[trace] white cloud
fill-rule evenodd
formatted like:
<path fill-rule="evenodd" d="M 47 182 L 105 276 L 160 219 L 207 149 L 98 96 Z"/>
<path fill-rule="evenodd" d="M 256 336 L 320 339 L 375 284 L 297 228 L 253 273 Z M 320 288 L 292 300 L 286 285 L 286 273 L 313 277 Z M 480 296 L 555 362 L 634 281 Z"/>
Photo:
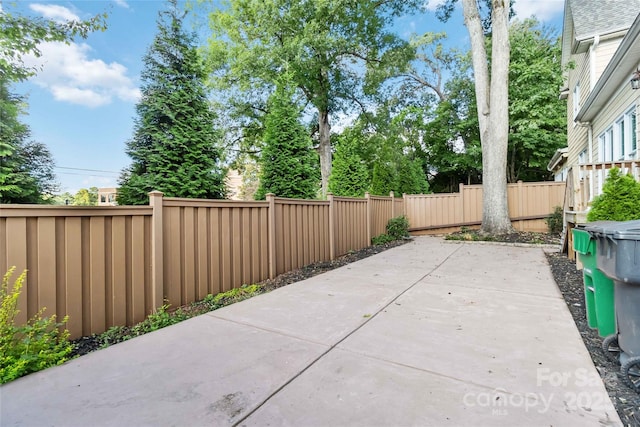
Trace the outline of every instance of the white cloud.
<path fill-rule="evenodd" d="M 128 8 L 130 7 L 126 0 L 114 0 L 114 1 L 117 5 L 121 7 L 129 9 Z"/>
<path fill-rule="evenodd" d="M 77 15 L 67 8 L 59 5 L 51 4 L 40 4 L 36 3 L 34 4 L 30 4 L 29 8 L 35 12 L 40 14 L 46 18 L 59 22 L 74 21 L 79 21 L 80 19 Z"/>
<path fill-rule="evenodd" d="M 91 89 L 82 89 L 77 87 L 53 85 L 49 88 L 56 100 L 65 101 L 72 103 L 84 105 L 91 107 L 96 107 L 107 104 L 111 101 L 110 97 L 101 94 Z"/>
<path fill-rule="evenodd" d="M 91 47 L 85 43 L 79 44 L 73 43 L 67 44 L 56 42 L 50 42 L 39 45 L 42 54 L 41 58 L 29 57 L 25 60 L 26 64 L 42 69 L 32 79 L 33 83 L 45 88 L 51 92 L 56 100 L 93 107 L 109 104 L 116 98 L 121 100 L 135 102 L 140 98 L 140 92 L 127 75 L 127 68 L 116 62 L 106 63 L 100 59 L 90 59 Z"/>
<path fill-rule="evenodd" d="M 535 15 L 540 21 L 547 21 L 554 18 L 563 13 L 564 5 L 564 0 L 519 0 L 514 3 L 514 8 L 516 13 L 516 17 L 520 19 L 525 19 Z"/>

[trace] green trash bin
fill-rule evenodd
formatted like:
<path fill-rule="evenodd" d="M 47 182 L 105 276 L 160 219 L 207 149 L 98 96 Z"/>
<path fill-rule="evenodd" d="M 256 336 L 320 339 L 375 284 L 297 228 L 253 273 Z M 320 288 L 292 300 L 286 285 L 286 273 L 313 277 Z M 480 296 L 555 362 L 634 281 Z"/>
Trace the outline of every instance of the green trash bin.
<path fill-rule="evenodd" d="M 583 277 L 586 311 L 588 326 L 593 329 L 597 329 L 599 336 L 604 337 L 616 333 L 616 322 L 614 296 L 614 285 L 613 280 L 606 276 L 597 266 L 597 241 L 585 227 L 585 225 L 578 225 L 573 230 L 574 248 L 583 266 Z M 604 226 L 610 222 L 601 221 L 589 224 L 588 230 L 593 227 Z"/>

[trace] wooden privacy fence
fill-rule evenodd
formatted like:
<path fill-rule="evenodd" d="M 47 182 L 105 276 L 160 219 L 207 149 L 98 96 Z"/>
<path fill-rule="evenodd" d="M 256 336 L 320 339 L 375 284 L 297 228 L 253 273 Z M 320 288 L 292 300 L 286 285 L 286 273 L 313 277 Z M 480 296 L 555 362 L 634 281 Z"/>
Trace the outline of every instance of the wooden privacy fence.
<path fill-rule="evenodd" d="M 115 325 L 131 325 L 141 321 L 165 301 L 174 307 L 202 299 L 206 296 L 260 281 L 317 261 L 325 261 L 369 245 L 372 237 L 383 233 L 388 219 L 404 214 L 404 200 L 391 197 L 367 197 L 360 199 L 329 196 L 328 201 L 284 199 L 269 195 L 266 201 L 248 202 L 164 198 L 161 193 L 151 192 L 149 207 L 87 207 L 11 205 L 0 206 L 0 270 L 3 274 L 10 266 L 16 266 L 15 279 L 23 270 L 28 269 L 27 282 L 22 292 L 18 322 L 24 322 L 46 306 L 45 315 L 69 316 L 68 328 L 72 338 L 102 332 Z"/>
<path fill-rule="evenodd" d="M 466 185 L 460 184 L 458 193 L 419 195 L 405 195 L 405 212 L 410 224 L 410 230 L 415 233 L 442 233 L 464 226 L 472 227 L 481 225 L 482 215 L 482 185 Z M 545 220 L 556 206 L 563 206 L 565 186 L 565 182 L 545 182 L 525 183 L 519 182 L 515 184 L 508 184 L 508 195 L 509 215 L 515 228 L 520 231 L 546 232 L 548 228 Z"/>
<path fill-rule="evenodd" d="M 0 273 L 16 265 L 16 276 L 25 269 L 30 270 L 20 301 L 19 323 L 25 321 L 43 307 L 47 308 L 46 315 L 69 316 L 68 328 L 73 338 L 102 332 L 114 325 L 132 325 L 142 320 L 165 301 L 174 307 L 202 299 L 206 296 L 260 281 L 314 262 L 325 261 L 369 245 L 372 237 L 384 233 L 389 218 L 407 214 L 412 231 L 421 232 L 442 232 L 455 227 L 480 225 L 482 213 L 482 186 L 462 186 L 457 194 L 407 195 L 403 198 L 367 196 L 363 199 L 329 196 L 327 201 L 286 199 L 268 195 L 266 201 L 250 202 L 165 198 L 158 192 L 150 193 L 150 206 L 132 207 L 87 207 L 8 205 L 0 206 Z M 565 183 L 544 182 L 508 185 L 509 209 L 515 227 L 527 231 L 546 231 L 545 219 L 563 200 Z"/>

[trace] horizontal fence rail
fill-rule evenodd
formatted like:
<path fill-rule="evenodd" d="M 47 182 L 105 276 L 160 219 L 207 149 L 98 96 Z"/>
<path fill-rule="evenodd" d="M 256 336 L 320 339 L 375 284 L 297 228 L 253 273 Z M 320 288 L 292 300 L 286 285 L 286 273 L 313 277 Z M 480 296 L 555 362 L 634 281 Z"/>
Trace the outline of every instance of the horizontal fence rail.
<path fill-rule="evenodd" d="M 482 213 L 482 187 L 461 185 L 458 194 L 405 195 L 401 198 L 372 196 L 353 198 L 328 196 L 328 200 L 304 200 L 279 198 L 269 194 L 266 201 L 199 200 L 163 197 L 162 193 L 151 192 L 149 206 L 133 207 L 92 207 L 17 205 L 0 205 L 0 269 L 2 273 L 15 266 L 14 280 L 24 269 L 28 270 L 27 280 L 21 296 L 18 322 L 22 323 L 46 306 L 45 315 L 69 316 L 68 327 L 72 338 L 103 332 L 112 326 L 133 325 L 164 304 L 175 307 L 200 300 L 207 296 L 261 281 L 315 262 L 326 261 L 370 245 L 372 237 L 385 233 L 388 220 L 401 215 L 407 215 L 412 230 L 430 232 L 479 223 Z M 509 186 L 509 210 L 518 229 L 543 231 L 543 219 L 562 203 L 564 183 L 520 183 Z"/>

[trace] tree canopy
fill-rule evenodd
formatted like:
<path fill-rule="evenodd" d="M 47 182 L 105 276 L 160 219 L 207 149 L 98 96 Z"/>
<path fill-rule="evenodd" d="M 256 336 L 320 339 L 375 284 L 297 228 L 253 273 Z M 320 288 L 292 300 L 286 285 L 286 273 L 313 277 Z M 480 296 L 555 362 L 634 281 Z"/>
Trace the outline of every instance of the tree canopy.
<path fill-rule="evenodd" d="M 412 48 L 408 43 L 387 29 L 394 18 L 415 9 L 422 3 L 417 0 L 393 0 L 385 1 L 363 0 L 355 2 L 346 0 L 305 0 L 294 2 L 283 0 L 230 0 L 211 14 L 212 35 L 209 41 L 209 61 L 214 71 L 217 87 L 233 88 L 241 94 L 256 89 L 269 92 L 279 74 L 285 71 L 291 74 L 292 80 L 315 110 L 317 125 L 318 147 L 321 169 L 322 193 L 326 194 L 331 167 L 330 115 L 359 105 L 364 108 L 366 94 L 374 93 L 383 81 L 403 69 L 412 57 Z"/>
<path fill-rule="evenodd" d="M 23 112 L 25 105 L 22 98 L 10 92 L 7 82 L 0 79 L 0 203 L 44 203 L 47 196 L 51 195 L 57 188 L 53 171 L 54 165 L 51 154 L 45 145 L 30 140 L 30 131 L 28 126 L 19 121 L 19 117 Z"/>
<path fill-rule="evenodd" d="M 184 13 L 178 9 L 176 0 L 172 0 L 168 9 L 159 13 L 158 32 L 144 59 L 144 68 L 142 74 L 142 97 L 136 107 L 137 116 L 135 121 L 133 138 L 127 142 L 127 153 L 132 159 L 132 164 L 123 172 L 117 197 L 119 205 L 148 203 L 148 193 L 156 189 L 171 197 L 208 198 L 221 198 L 225 197 L 224 171 L 221 165 L 220 133 L 213 126 L 215 115 L 208 100 L 205 87 L 206 73 L 195 43 L 195 35 L 186 33 L 183 27 Z"/>

